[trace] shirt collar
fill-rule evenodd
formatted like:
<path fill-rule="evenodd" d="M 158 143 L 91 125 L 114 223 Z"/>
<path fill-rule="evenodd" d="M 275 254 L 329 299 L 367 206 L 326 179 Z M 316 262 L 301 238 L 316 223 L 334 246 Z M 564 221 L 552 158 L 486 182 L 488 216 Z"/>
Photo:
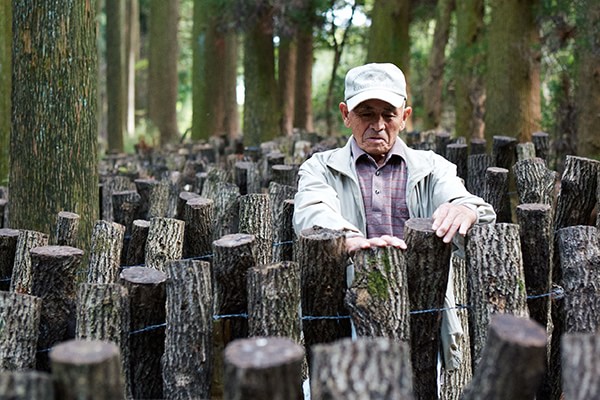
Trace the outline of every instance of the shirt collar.
<path fill-rule="evenodd" d="M 351 152 L 353 160 L 355 163 L 361 156 L 365 155 L 372 159 L 372 157 L 362 149 L 358 145 L 354 137 L 352 137 L 351 144 Z M 390 158 L 394 155 L 398 156 L 402 158 L 402 151 L 401 140 L 397 137 L 393 146 L 388 153 L 385 158 L 384 165 L 388 162 Z"/>

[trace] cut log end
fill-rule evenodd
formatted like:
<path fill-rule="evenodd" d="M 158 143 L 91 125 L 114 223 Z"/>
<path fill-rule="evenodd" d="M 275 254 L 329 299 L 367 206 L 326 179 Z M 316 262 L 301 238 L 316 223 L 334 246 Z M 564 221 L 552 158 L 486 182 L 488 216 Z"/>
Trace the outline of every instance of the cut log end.
<path fill-rule="evenodd" d="M 121 279 L 128 281 L 135 284 L 159 284 L 165 282 L 167 279 L 167 275 L 159 270 L 153 268 L 141 267 L 131 267 L 123 270 L 120 275 Z"/>
<path fill-rule="evenodd" d="M 251 338 L 235 340 L 229 344 L 225 350 L 225 361 L 237 367 L 245 369 L 249 368 L 256 369 L 268 368 L 286 364 L 296 361 L 301 361 L 304 355 L 304 351 L 302 347 L 290 339 L 277 337 L 255 337 Z"/>
<path fill-rule="evenodd" d="M 96 340 L 71 340 L 63 343 L 56 346 L 51 350 L 50 355 L 52 362 L 66 364 L 86 365 L 99 364 L 118 355 L 120 351 L 115 344 L 108 342 Z"/>
<path fill-rule="evenodd" d="M 490 330 L 492 330 L 502 339 L 507 342 L 518 343 L 521 345 L 532 347 L 545 347 L 547 340 L 546 332 L 540 324 L 530 319 L 525 319 L 509 314 L 495 314 L 490 323 Z"/>
<path fill-rule="evenodd" d="M 222 247 L 236 247 L 241 246 L 252 243 L 255 240 L 255 236 L 250 234 L 228 234 L 213 242 L 215 246 Z"/>
<path fill-rule="evenodd" d="M 326 228 L 318 226 L 313 226 L 313 227 L 305 229 L 301 231 L 301 236 L 309 238 L 312 240 L 322 240 L 326 241 L 334 239 L 344 235 L 343 231 Z"/>
<path fill-rule="evenodd" d="M 31 249 L 30 253 L 37 256 L 42 257 L 50 257 L 54 258 L 65 257 L 74 257 L 83 256 L 83 250 L 74 247 L 66 246 L 59 246 L 52 245 L 48 246 L 35 247 Z"/>
<path fill-rule="evenodd" d="M 405 227 L 416 231 L 427 232 L 435 232 L 432 228 L 433 220 L 432 218 L 411 218 L 405 222 Z"/>

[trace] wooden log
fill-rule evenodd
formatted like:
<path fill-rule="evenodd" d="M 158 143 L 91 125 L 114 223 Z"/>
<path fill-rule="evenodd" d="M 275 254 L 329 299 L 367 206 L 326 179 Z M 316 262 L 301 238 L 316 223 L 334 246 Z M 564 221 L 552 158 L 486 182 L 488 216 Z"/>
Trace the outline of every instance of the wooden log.
<path fill-rule="evenodd" d="M 213 238 L 216 240 L 226 235 L 238 233 L 239 231 L 239 202 L 238 202 L 240 195 L 239 189 L 236 185 L 229 183 L 219 183 L 216 189 L 216 193 L 213 199 L 215 202 L 215 225 L 213 229 L 214 234 Z"/>
<path fill-rule="evenodd" d="M 510 170 L 515 162 L 516 147 L 517 143 L 517 139 L 513 137 L 505 136 L 494 136 L 492 146 L 492 155 L 494 166 Z"/>
<path fill-rule="evenodd" d="M 304 355 L 303 348 L 290 339 L 275 337 L 255 337 L 246 339 L 239 339 L 229 344 L 225 350 L 225 384 L 224 399 L 229 400 L 269 399 L 278 400 L 300 400 L 304 398 L 302 390 L 302 362 Z"/>
<path fill-rule="evenodd" d="M 113 283 L 117 281 L 118 276 L 125 231 L 125 227 L 115 222 L 110 222 L 101 220 L 96 222 L 93 229 L 92 235 L 87 278 L 87 283 Z"/>
<path fill-rule="evenodd" d="M 150 222 L 145 220 L 134 220 L 132 226 L 132 233 L 128 244 L 125 265 L 132 266 L 144 264 L 145 258 L 146 244 L 149 232 Z"/>
<path fill-rule="evenodd" d="M 162 179 L 154 187 L 153 185 L 149 200 L 148 220 L 152 220 L 154 218 L 160 218 L 169 217 L 170 197 L 171 187 L 170 183 L 168 179 Z"/>
<path fill-rule="evenodd" d="M 241 196 L 239 200 L 239 227 L 240 233 L 244 233 L 251 234 L 255 236 L 256 245 L 255 249 L 256 253 L 256 260 L 257 264 L 267 264 L 271 263 L 273 255 L 273 227 L 271 217 L 271 202 L 268 194 L 263 194 L 254 193 Z"/>
<path fill-rule="evenodd" d="M 600 373 L 598 370 L 598 361 L 600 358 L 600 339 L 598 333 L 568 333 L 563 336 L 561 341 L 562 379 L 565 399 L 576 400 L 583 400 L 600 398 Z"/>
<path fill-rule="evenodd" d="M 41 232 L 26 230 L 19 230 L 12 274 L 10 286 L 10 291 L 26 294 L 31 294 L 32 277 L 30 249 L 37 247 L 48 245 L 48 235 Z"/>
<path fill-rule="evenodd" d="M 588 333 L 597 332 L 600 327 L 600 288 L 597 283 L 600 279 L 600 245 L 598 231 L 594 226 L 571 226 L 559 229 L 556 233 L 558 256 L 557 282 L 564 290 L 565 295 L 562 300 L 553 304 L 552 311 L 552 320 L 554 327 L 552 334 L 550 370 L 551 380 L 554 384 L 551 399 L 559 399 L 562 393 L 561 370 L 561 344 L 560 340 L 563 334 L 570 333 Z"/>
<path fill-rule="evenodd" d="M 457 175 L 465 181 L 465 183 L 468 178 L 468 167 L 467 163 L 468 159 L 468 147 L 466 144 L 458 143 L 454 143 L 452 144 L 448 144 L 446 148 L 446 153 L 445 155 L 446 159 L 455 164 L 457 169 Z"/>
<path fill-rule="evenodd" d="M 534 399 L 539 384 L 543 373 L 547 339 L 545 329 L 533 321 L 506 314 L 497 314 L 492 317 L 489 328 L 488 338 L 482 355 L 481 362 L 475 371 L 472 382 L 466 389 L 463 395 L 462 400 L 487 399 L 503 399 L 507 400 L 518 399 Z"/>
<path fill-rule="evenodd" d="M 345 295 L 345 304 L 349 311 L 357 337 L 383 337 L 410 342 L 410 305 L 408 295 L 407 269 L 405 258 L 399 249 L 391 247 L 365 249 L 357 251 L 353 256 L 354 266 L 354 278 Z"/>
<path fill-rule="evenodd" d="M 34 248 L 30 251 L 32 267 L 32 279 L 31 294 L 42 299 L 42 305 L 39 328 L 38 347 L 37 360 L 36 369 L 47 371 L 49 367 L 48 354 L 45 350 L 57 343 L 74 338 L 75 334 L 76 304 L 76 274 L 83 256 L 83 250 L 66 246 L 43 246 Z"/>
<path fill-rule="evenodd" d="M 471 339 L 472 364 L 475 371 L 479 363 L 487 334 L 490 318 L 493 313 L 508 313 L 524 317 L 528 316 L 526 300 L 525 283 L 519 236 L 519 228 L 517 224 L 498 223 L 490 224 L 474 225 L 467 234 L 465 251 L 468 276 L 468 303 L 471 307 L 469 315 L 469 332 Z"/>
<path fill-rule="evenodd" d="M 249 161 L 239 161 L 235 163 L 235 184 L 239 187 L 241 196 L 260 192 L 260 175 L 256 163 Z"/>
<path fill-rule="evenodd" d="M 158 185 L 158 181 L 154 179 L 134 179 L 135 188 L 140 196 L 140 200 L 137 211 L 135 219 L 150 220 L 148 215 L 150 208 L 151 195 L 154 187 Z"/>
<path fill-rule="evenodd" d="M 546 160 L 548 160 L 549 155 L 550 143 L 550 137 L 548 133 L 542 132 L 533 132 L 532 135 L 532 141 L 534 145 L 536 157 Z"/>
<path fill-rule="evenodd" d="M 18 371 L 0 371 L 0 393 L 3 399 L 18 400 L 54 400 L 55 396 L 52 376 L 48 373 L 32 370 L 22 370 Z"/>
<path fill-rule="evenodd" d="M 435 152 L 440 155 L 444 157 L 446 156 L 447 145 L 451 142 L 450 141 L 451 137 L 449 132 L 445 131 L 435 132 Z"/>
<path fill-rule="evenodd" d="M 531 158 L 525 160 L 519 161 L 514 165 L 513 170 L 515 177 L 517 193 L 518 193 L 519 204 L 532 203 L 538 203 L 552 205 L 554 204 L 555 193 L 556 173 L 546 168 L 545 160 L 538 158 Z"/>
<path fill-rule="evenodd" d="M 557 201 L 555 219 L 555 230 L 570 226 L 581 225 L 585 225 L 589 223 L 591 213 L 596 203 L 596 193 L 598 181 L 598 175 L 600 172 L 600 161 L 579 157 L 566 155 L 565 168 L 561 179 L 561 183 Z"/>
<path fill-rule="evenodd" d="M 13 267 L 16 253 L 19 231 L 14 229 L 4 228 L 0 228 L 0 291 L 6 291 L 10 290 L 10 284 L 13 271 Z"/>
<path fill-rule="evenodd" d="M 164 352 L 165 338 L 165 311 L 166 297 L 165 290 L 167 278 L 166 274 L 153 268 L 139 267 L 132 267 L 122 270 L 120 277 L 120 282 L 127 290 L 129 294 L 130 315 L 129 338 L 129 375 L 128 379 L 133 398 L 162 398 L 163 392 L 161 365 L 161 358 Z"/>
<path fill-rule="evenodd" d="M 212 245 L 214 218 L 214 200 L 198 197 L 188 200 L 184 209 L 183 221 L 185 221 L 183 254 L 185 258 L 198 257 L 206 257 L 212 254 Z"/>
<path fill-rule="evenodd" d="M 113 221 L 113 193 L 121 191 L 131 190 L 135 190 L 135 184 L 127 177 L 119 175 L 106 175 L 101 177 L 102 189 L 102 213 L 99 218 L 108 221 Z"/>
<path fill-rule="evenodd" d="M 410 322 L 410 334 L 411 354 L 415 397 L 419 399 L 430 399 L 437 397 L 437 354 L 441 343 L 440 332 L 442 312 L 436 310 L 444 307 L 444 300 L 449 276 L 451 245 L 443 242 L 431 227 L 433 223 L 432 219 L 413 218 L 405 222 L 405 230 L 404 239 L 408 248 L 405 254 L 406 260 L 408 291 L 411 311 Z M 433 310 L 429 312 L 421 311 Z"/>
<path fill-rule="evenodd" d="M 205 261 L 191 260 L 169 261 L 166 266 L 169 278 L 166 288 L 166 328 L 165 351 L 162 359 L 163 395 L 165 399 L 210 399 L 211 388 L 213 336 L 213 301 L 210 264 Z"/>
<path fill-rule="evenodd" d="M 466 184 L 468 190 L 472 193 L 480 197 L 483 195 L 485 187 L 485 178 L 486 170 L 493 165 L 492 157 L 489 155 L 484 153 L 482 154 L 469 155 L 467 165 L 468 176 Z"/>
<path fill-rule="evenodd" d="M 264 166 L 264 172 L 262 172 L 263 178 L 263 187 L 268 188 L 271 182 L 272 178 L 272 167 L 275 165 L 281 165 L 285 164 L 285 155 L 278 150 L 275 150 L 270 152 L 265 156 L 264 161 L 265 159 Z"/>
<path fill-rule="evenodd" d="M 186 191 L 181 191 L 178 196 L 177 209 L 175 217 L 177 219 L 184 220 L 184 212 L 185 206 L 188 200 L 195 198 L 201 197 L 200 195 L 194 192 Z"/>
<path fill-rule="evenodd" d="M 4 199 L 0 199 L 0 228 L 4 228 L 6 226 L 5 221 L 7 220 L 6 216 L 8 209 L 8 200 Z"/>
<path fill-rule="evenodd" d="M 33 369 L 35 365 L 37 344 L 42 302 L 40 298 L 33 296 L 23 294 L 8 292 L 0 292 L 0 370 L 12 370 Z"/>
<path fill-rule="evenodd" d="M 496 167 L 491 167 L 486 170 L 485 187 L 482 198 L 492 206 L 496 212 L 497 216 L 497 222 L 512 222 L 512 215 L 508 193 L 508 186 L 509 172 L 507 169 Z"/>
<path fill-rule="evenodd" d="M 53 239 L 54 245 L 64 246 L 77 247 L 78 233 L 80 218 L 79 214 L 65 211 L 60 211 L 57 216 L 55 235 Z"/>
<path fill-rule="evenodd" d="M 284 164 L 277 165 L 273 165 L 271 168 L 271 181 L 276 182 L 283 185 L 289 185 L 287 186 L 297 187 L 297 182 L 298 178 L 297 174 L 298 170 L 298 167 L 294 165 Z"/>
<path fill-rule="evenodd" d="M 413 375 L 410 360 L 410 348 L 407 342 L 394 340 L 389 338 L 358 338 L 355 342 L 350 339 L 342 339 L 333 343 L 316 345 L 312 347 L 313 359 L 311 366 L 311 376 L 310 380 L 311 398 L 319 399 L 346 400 L 375 399 L 387 399 L 410 400 L 414 399 L 412 379 Z"/>
<path fill-rule="evenodd" d="M 296 192 L 296 188 L 286 185 L 282 185 L 276 182 L 270 182 L 268 190 L 271 205 L 273 240 L 273 262 L 277 262 L 287 260 L 292 260 L 293 254 L 293 242 L 295 235 L 290 217 L 293 217 L 293 208 L 291 216 L 289 213 L 289 205 L 284 203 L 286 200 L 293 199 Z"/>
<path fill-rule="evenodd" d="M 112 400 L 125 398 L 124 376 L 123 375 L 118 347 L 114 343 L 96 340 L 71 340 L 54 347 L 50 354 L 52 372 L 57 398 L 66 400 L 85 399 Z"/>
<path fill-rule="evenodd" d="M 164 272 L 165 268 L 164 264 L 168 261 L 173 260 L 181 259 L 183 253 L 184 233 L 185 223 L 180 220 L 169 218 L 151 218 L 148 235 L 146 243 L 145 262 L 147 267 L 156 269 Z"/>
<path fill-rule="evenodd" d="M 137 209 L 141 200 L 140 196 L 136 190 L 129 190 L 125 191 L 113 192 L 113 221 L 124 226 L 125 228 L 125 232 L 128 236 L 131 232 L 131 225 L 137 214 Z"/>
<path fill-rule="evenodd" d="M 486 139 L 480 138 L 471 138 L 470 143 L 470 155 L 485 154 L 487 151 L 487 143 Z"/>
<path fill-rule="evenodd" d="M 214 199 L 217 195 L 217 190 L 220 185 L 225 183 L 229 183 L 233 184 L 232 181 L 231 173 L 221 168 L 213 168 L 208 171 L 206 179 L 203 185 L 202 191 L 200 193 L 202 197 Z M 239 187 L 235 185 L 238 191 L 239 193 Z"/>
<path fill-rule="evenodd" d="M 534 144 L 531 142 L 527 142 L 523 143 L 518 143 L 516 146 L 516 150 L 517 162 L 536 157 Z"/>

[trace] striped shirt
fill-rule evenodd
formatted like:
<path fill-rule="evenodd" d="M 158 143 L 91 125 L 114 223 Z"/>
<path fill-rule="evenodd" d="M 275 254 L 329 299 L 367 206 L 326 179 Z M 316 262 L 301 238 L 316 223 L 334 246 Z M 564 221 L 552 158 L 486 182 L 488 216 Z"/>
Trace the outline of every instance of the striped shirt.
<path fill-rule="evenodd" d="M 352 141 L 352 151 L 364 204 L 368 238 L 378 237 L 384 235 L 391 235 L 403 239 L 405 221 L 409 219 L 409 213 L 406 201 L 406 185 L 407 177 L 406 164 L 399 153 L 398 140 L 387 155 L 383 166 L 378 166 L 374 159 L 363 150 L 359 148 L 355 141 Z"/>

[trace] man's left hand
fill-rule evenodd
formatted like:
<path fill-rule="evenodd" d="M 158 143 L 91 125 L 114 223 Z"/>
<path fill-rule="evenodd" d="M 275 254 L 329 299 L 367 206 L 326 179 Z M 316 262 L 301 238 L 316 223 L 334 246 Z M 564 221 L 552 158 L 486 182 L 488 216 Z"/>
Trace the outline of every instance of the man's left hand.
<path fill-rule="evenodd" d="M 456 205 L 449 203 L 444 203 L 436 209 L 432 216 L 434 220 L 432 225 L 432 229 L 435 230 L 437 236 L 443 238 L 443 242 L 450 243 L 452 239 L 457 232 L 462 236 L 466 235 L 467 231 L 477 220 L 477 215 L 475 211 L 463 205 Z"/>

